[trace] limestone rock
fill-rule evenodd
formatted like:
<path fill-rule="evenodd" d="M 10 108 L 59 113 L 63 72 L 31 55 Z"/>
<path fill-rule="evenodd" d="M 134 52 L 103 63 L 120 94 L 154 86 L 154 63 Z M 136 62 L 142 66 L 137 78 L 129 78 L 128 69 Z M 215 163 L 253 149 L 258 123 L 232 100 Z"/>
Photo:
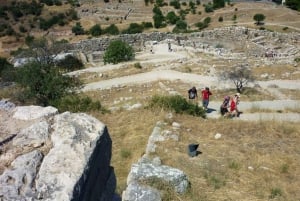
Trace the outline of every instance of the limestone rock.
<path fill-rule="evenodd" d="M 30 120 L 37 119 L 42 117 L 46 117 L 54 115 L 58 113 L 58 110 L 55 108 L 50 106 L 46 107 L 36 106 L 20 106 L 15 108 L 15 112 L 13 116 L 13 118 L 21 120 Z"/>
<path fill-rule="evenodd" d="M 13 161 L 11 165 L 11 169 L 7 169 L 0 177 L 0 196 L 1 200 L 5 200 L 9 201 L 14 200 L 29 200 L 30 196 L 32 198 L 34 194 L 34 181 L 37 175 L 38 167 L 41 163 L 42 159 L 42 153 L 37 150 L 32 151 L 32 152 L 22 155 L 18 157 Z"/>

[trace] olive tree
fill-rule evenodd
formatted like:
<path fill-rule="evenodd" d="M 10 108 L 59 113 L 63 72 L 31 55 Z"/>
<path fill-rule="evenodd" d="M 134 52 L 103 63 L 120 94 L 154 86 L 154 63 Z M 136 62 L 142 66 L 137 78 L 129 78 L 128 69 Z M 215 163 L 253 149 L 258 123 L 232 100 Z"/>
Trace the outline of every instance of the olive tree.
<path fill-rule="evenodd" d="M 242 66 L 238 66 L 234 67 L 230 70 L 226 70 L 222 71 L 219 75 L 220 78 L 224 80 L 231 80 L 234 84 L 236 88 L 237 92 L 242 93 L 244 86 L 246 86 L 249 82 L 253 82 L 254 81 L 254 77 L 252 74 L 251 70 L 245 65 L 240 65 Z"/>
<path fill-rule="evenodd" d="M 18 68 L 16 77 L 16 81 L 22 89 L 23 95 L 26 99 L 22 101 L 32 100 L 41 105 L 45 106 L 50 105 L 51 101 L 59 99 L 69 94 L 72 94 L 81 84 L 77 78 L 71 77 L 67 75 L 63 75 L 61 70 L 61 66 L 57 66 L 58 61 L 56 59 L 59 53 L 65 52 L 67 47 L 64 43 L 53 41 L 49 41 L 43 37 L 39 39 L 35 39 L 29 46 L 29 48 L 20 53 L 19 57 L 21 56 L 26 58 L 30 58 L 28 63 Z"/>
<path fill-rule="evenodd" d="M 115 64 L 124 61 L 128 61 L 134 59 L 135 56 L 133 48 L 128 44 L 127 43 L 120 40 L 114 40 L 116 41 L 111 41 L 104 54 L 104 57 L 103 57 L 105 65 L 107 63 L 111 63 Z"/>
<path fill-rule="evenodd" d="M 253 18 L 256 22 L 257 25 L 260 25 L 262 22 L 263 21 L 265 20 L 265 15 L 261 14 L 255 14 L 253 17 Z"/>

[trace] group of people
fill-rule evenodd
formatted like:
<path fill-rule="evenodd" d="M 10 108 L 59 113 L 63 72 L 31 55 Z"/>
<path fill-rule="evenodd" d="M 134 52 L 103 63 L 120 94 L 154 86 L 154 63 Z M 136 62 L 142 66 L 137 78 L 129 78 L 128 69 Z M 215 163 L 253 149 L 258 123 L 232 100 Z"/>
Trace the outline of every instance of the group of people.
<path fill-rule="evenodd" d="M 228 96 L 225 96 L 223 101 L 220 107 L 220 112 L 222 116 L 227 117 L 239 117 L 240 113 L 240 112 L 238 109 L 238 107 L 240 95 L 241 94 L 237 93 L 232 97 Z M 205 88 L 201 90 L 202 99 L 202 103 L 203 109 L 208 110 L 208 106 L 210 97 L 212 94 L 209 88 L 210 87 L 205 87 Z M 188 90 L 188 96 L 190 100 L 196 101 L 198 100 L 198 96 L 196 87 L 192 87 L 192 88 Z"/>
<path fill-rule="evenodd" d="M 239 92 L 238 94 L 237 92 L 233 97 L 227 96 L 225 96 L 223 102 L 220 107 L 220 111 L 223 116 L 226 117 L 239 117 L 240 113 L 239 109 L 238 111 L 238 107 L 240 96 Z"/>
<path fill-rule="evenodd" d="M 202 105 L 205 110 L 207 110 L 208 109 L 209 99 L 212 94 L 209 88 L 207 87 L 206 87 L 201 91 L 202 99 Z M 196 87 L 192 87 L 192 88 L 188 90 L 189 99 L 193 100 L 197 100 L 198 98 L 197 90 Z"/>

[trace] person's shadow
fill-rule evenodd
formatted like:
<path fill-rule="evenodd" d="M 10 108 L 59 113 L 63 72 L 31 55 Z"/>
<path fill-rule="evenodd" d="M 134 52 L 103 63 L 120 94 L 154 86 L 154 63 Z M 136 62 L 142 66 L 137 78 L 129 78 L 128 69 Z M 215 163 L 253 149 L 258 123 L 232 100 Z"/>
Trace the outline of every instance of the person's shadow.
<path fill-rule="evenodd" d="M 210 113 L 216 111 L 216 109 L 211 108 L 207 108 L 206 113 Z"/>

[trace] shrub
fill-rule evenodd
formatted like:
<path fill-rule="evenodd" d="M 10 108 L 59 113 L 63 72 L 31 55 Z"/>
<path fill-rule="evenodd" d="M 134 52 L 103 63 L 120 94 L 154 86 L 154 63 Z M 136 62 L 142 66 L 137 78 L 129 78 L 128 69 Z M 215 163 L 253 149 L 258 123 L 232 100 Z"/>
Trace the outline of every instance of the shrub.
<path fill-rule="evenodd" d="M 223 17 L 221 15 L 218 19 L 219 22 L 223 22 Z"/>
<path fill-rule="evenodd" d="M 89 33 L 93 36 L 100 36 L 102 34 L 102 30 L 100 25 L 99 24 L 95 24 L 97 25 L 92 26 L 89 31 Z"/>
<path fill-rule="evenodd" d="M 44 65 L 40 63 L 35 62 L 33 63 L 29 63 L 20 68 L 17 69 L 17 77 L 16 81 L 24 90 L 25 97 L 36 99 L 36 103 L 45 106 L 49 105 L 49 102 L 59 99 L 69 94 L 74 91 L 79 87 L 81 83 L 75 78 L 67 76 L 61 74 L 58 69 L 52 66 L 48 65 Z"/>
<path fill-rule="evenodd" d="M 150 108 L 159 108 L 173 111 L 177 113 L 183 113 L 195 116 L 199 116 L 204 118 L 206 117 L 206 113 L 202 108 L 197 105 L 190 103 L 184 98 L 183 97 L 178 95 L 172 96 L 162 96 L 156 95 L 152 97 L 148 106 Z"/>
<path fill-rule="evenodd" d="M 82 69 L 84 66 L 81 60 L 80 60 L 72 55 L 68 55 L 63 59 L 58 61 L 57 66 L 64 70 L 64 71 L 69 72 L 76 70 Z"/>
<path fill-rule="evenodd" d="M 100 102 L 98 101 L 92 101 L 92 99 L 88 97 L 80 97 L 76 95 L 69 95 L 53 101 L 52 100 L 50 104 L 57 108 L 59 111 L 60 112 L 70 111 L 71 112 L 85 112 L 96 111 L 100 111 L 103 113 L 109 112 L 104 108 L 103 108 Z"/>
<path fill-rule="evenodd" d="M 152 22 L 142 22 L 142 24 L 145 29 L 149 28 L 153 28 L 153 26 Z"/>
<path fill-rule="evenodd" d="M 137 23 L 131 23 L 128 28 L 129 29 L 124 30 L 123 33 L 126 34 L 131 34 L 142 33 L 143 31 L 143 27 L 144 29 L 143 25 L 141 25 Z"/>
<path fill-rule="evenodd" d="M 173 0 L 170 2 L 170 6 L 172 6 L 176 9 L 180 9 L 181 5 L 180 7 L 180 3 L 179 0 Z"/>
<path fill-rule="evenodd" d="M 104 33 L 112 35 L 118 35 L 119 34 L 119 30 L 117 26 L 113 24 L 112 24 L 104 30 Z"/>
<path fill-rule="evenodd" d="M 76 35 L 83 35 L 85 32 L 80 23 L 78 21 L 75 26 L 72 27 L 72 33 L 74 33 Z"/>
<path fill-rule="evenodd" d="M 105 65 L 107 63 L 111 63 L 115 64 L 124 61 L 128 61 L 133 59 L 134 57 L 134 51 L 132 47 L 127 44 L 127 43 L 120 40 L 116 40 L 111 42 L 110 43 L 104 54 L 104 57 L 103 57 Z"/>
<path fill-rule="evenodd" d="M 214 10 L 212 5 L 210 4 L 206 5 L 205 6 L 205 12 L 207 13 L 215 11 Z"/>
<path fill-rule="evenodd" d="M 281 189 L 279 188 L 272 188 L 271 191 L 271 195 L 269 197 L 270 199 L 274 199 L 276 197 L 282 196 L 283 193 Z"/>
<path fill-rule="evenodd" d="M 180 17 L 176 15 L 174 11 L 170 11 L 172 12 L 167 13 L 166 18 L 167 22 L 171 24 L 176 24 L 176 23 L 180 18 Z"/>
<path fill-rule="evenodd" d="M 142 67 L 140 63 L 138 62 L 136 63 L 134 63 L 134 67 L 138 69 L 142 69 Z"/>

